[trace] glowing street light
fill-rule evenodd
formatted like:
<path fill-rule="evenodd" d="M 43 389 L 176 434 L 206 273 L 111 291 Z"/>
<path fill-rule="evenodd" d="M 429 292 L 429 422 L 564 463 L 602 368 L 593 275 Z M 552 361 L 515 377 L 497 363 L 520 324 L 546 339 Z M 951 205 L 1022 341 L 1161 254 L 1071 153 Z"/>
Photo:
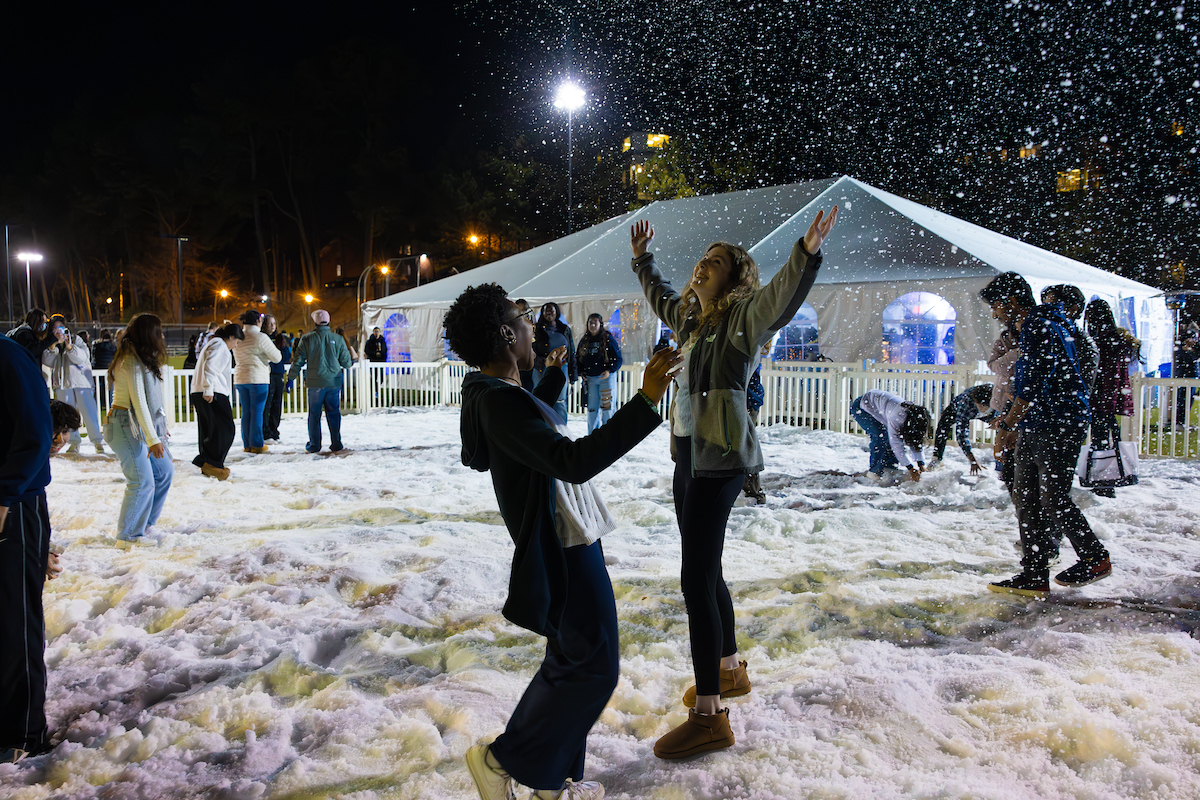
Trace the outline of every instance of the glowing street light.
<path fill-rule="evenodd" d="M 31 252 L 19 252 L 16 256 L 17 260 L 25 261 L 27 275 L 26 314 L 32 309 L 32 303 L 30 269 L 30 263 L 40 263 L 44 258 L 42 254 Z"/>
<path fill-rule="evenodd" d="M 477 244 L 479 240 L 479 236 L 473 234 L 471 235 L 470 235 L 468 240 L 472 244 Z"/>
<path fill-rule="evenodd" d="M 311 304 L 314 300 L 314 296 L 310 294 L 306 294 L 304 297 L 305 301 L 307 304 Z"/>
<path fill-rule="evenodd" d="M 217 315 L 217 297 L 219 296 L 221 300 L 223 309 L 224 311 L 224 305 L 225 301 L 228 296 L 228 290 L 222 289 L 214 295 L 213 318 L 216 319 Z"/>
<path fill-rule="evenodd" d="M 554 106 L 559 109 L 565 109 L 568 114 L 568 171 L 567 194 L 568 216 L 568 234 L 573 232 L 572 185 L 572 170 L 573 148 L 572 131 L 573 113 L 584 105 L 586 100 L 586 94 L 582 88 L 574 83 L 568 82 L 561 85 L 557 91 L 554 102 Z"/>

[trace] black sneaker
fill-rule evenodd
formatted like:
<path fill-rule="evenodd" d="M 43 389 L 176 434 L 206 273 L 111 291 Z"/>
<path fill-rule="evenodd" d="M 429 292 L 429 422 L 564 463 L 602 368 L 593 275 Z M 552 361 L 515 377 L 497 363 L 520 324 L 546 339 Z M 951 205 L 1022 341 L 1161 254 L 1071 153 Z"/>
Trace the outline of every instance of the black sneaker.
<path fill-rule="evenodd" d="M 1079 561 L 1071 567 L 1056 575 L 1054 580 L 1059 585 L 1071 587 L 1081 587 L 1108 577 L 1113 573 L 1109 557 L 1102 560 L 1094 562 Z"/>
<path fill-rule="evenodd" d="M 1032 576 L 1027 573 L 1022 573 L 1009 579 L 989 584 L 989 590 L 993 592 L 1014 594 L 1027 597 L 1046 598 L 1050 593 L 1049 581 L 1048 576 Z"/>

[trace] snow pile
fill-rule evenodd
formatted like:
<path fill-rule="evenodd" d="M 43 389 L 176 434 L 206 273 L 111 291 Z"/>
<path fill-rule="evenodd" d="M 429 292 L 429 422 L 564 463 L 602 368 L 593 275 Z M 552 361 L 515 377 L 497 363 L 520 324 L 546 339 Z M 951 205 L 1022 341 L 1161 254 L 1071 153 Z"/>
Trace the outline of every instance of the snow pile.
<path fill-rule="evenodd" d="M 1057 589 L 1047 602 L 1019 602 L 986 592 L 986 583 L 1018 569 L 1012 504 L 993 473 L 971 478 L 957 450 L 919 483 L 880 484 L 847 474 L 866 469 L 865 438 L 780 426 L 764 432 L 766 506 L 738 505 L 730 520 L 724 566 L 755 691 L 730 703 L 737 746 L 690 762 L 666 763 L 652 757 L 653 740 L 685 717 L 679 698 L 691 681 L 665 427 L 597 480 L 620 527 L 604 541 L 622 626 L 622 680 L 591 738 L 588 773 L 617 798 L 1197 797 L 1200 793 L 1200 658 L 1197 571 L 1200 566 L 1200 465 L 1180 462 L 1147 462 L 1142 484 L 1109 501 L 1076 491 L 1090 521 L 1113 554 L 1114 577 L 1081 590 Z M 123 484 L 116 461 L 92 457 L 56 459 L 50 501 L 56 541 L 67 546 L 64 575 L 46 591 L 51 728 L 65 741 L 48 757 L 0 768 L 0 793 L 12 798 L 475 798 L 461 757 L 472 742 L 498 734 L 542 655 L 543 642 L 500 617 L 512 548 L 497 513 L 489 477 L 461 467 L 454 409 L 345 418 L 345 440 L 355 451 L 339 458 L 303 454 L 304 420 L 285 420 L 282 445 L 263 456 L 233 456 L 231 481 L 212 482 L 190 466 L 195 430 L 183 428 L 172 443 L 178 472 L 161 524 L 163 544 L 123 551 L 111 546 Z M 1064 542 L 1063 567 L 1075 560 Z"/>

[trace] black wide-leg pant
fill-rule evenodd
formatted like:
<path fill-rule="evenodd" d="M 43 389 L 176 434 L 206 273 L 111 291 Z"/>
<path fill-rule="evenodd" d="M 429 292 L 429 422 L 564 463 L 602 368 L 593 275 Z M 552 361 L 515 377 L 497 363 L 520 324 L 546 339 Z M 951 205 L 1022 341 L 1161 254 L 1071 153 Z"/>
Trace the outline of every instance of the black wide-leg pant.
<path fill-rule="evenodd" d="M 197 420 L 199 453 L 193 460 L 193 464 L 199 467 L 206 463 L 217 468 L 224 468 L 224 462 L 235 437 L 236 429 L 229 397 L 219 393 L 214 394 L 212 402 L 208 403 L 202 393 L 196 392 L 190 394 L 190 400 L 195 411 Z"/>
<path fill-rule="evenodd" d="M 682 553 L 681 587 L 688 616 L 691 651 L 698 695 L 719 695 L 720 660 L 737 652 L 733 603 L 723 578 L 722 561 L 725 532 L 730 511 L 744 484 L 745 473 L 719 478 L 693 477 L 691 473 L 691 437 L 675 437 L 676 462 L 673 485 L 674 499 L 681 535 Z"/>
<path fill-rule="evenodd" d="M 45 639 L 42 594 L 49 552 L 50 527 L 45 494 L 41 493 L 33 498 L 14 503 L 10 506 L 0 539 L 0 748 L 37 749 L 46 739 L 47 725 L 44 709 L 46 695 L 47 673 L 44 657 Z"/>
<path fill-rule="evenodd" d="M 556 637 L 547 638 L 545 659 L 519 702 L 503 734 L 491 745 L 491 753 L 506 771 L 521 784 L 536 789 L 560 789 L 567 778 L 578 781 L 583 779 L 587 735 L 607 704 L 617 684 L 619 673 L 619 640 L 615 599 L 599 541 L 590 545 L 564 549 L 568 578 L 567 598 Z"/>

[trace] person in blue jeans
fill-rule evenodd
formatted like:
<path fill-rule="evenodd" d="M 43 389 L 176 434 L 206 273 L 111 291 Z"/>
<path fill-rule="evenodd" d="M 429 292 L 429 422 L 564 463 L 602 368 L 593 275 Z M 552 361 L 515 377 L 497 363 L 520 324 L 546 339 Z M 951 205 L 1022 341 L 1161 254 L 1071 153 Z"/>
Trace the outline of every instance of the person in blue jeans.
<path fill-rule="evenodd" d="M 565 423 L 567 419 L 567 393 L 569 386 L 573 386 L 578 377 L 577 364 L 575 356 L 575 345 L 571 328 L 562 320 L 560 307 L 557 303 L 548 302 L 543 305 L 539 319 L 535 326 L 533 349 L 536 357 L 534 367 L 534 383 L 539 384 L 548 368 L 545 361 L 548 356 L 560 347 L 567 347 L 567 360 L 560 368 L 568 379 L 552 406 L 560 415 Z"/>
<path fill-rule="evenodd" d="M 880 477 L 885 469 L 901 466 L 906 467 L 913 481 L 919 481 L 924 468 L 922 450 L 930 425 L 930 413 L 922 407 L 905 401 L 900 396 L 881 390 L 870 390 L 852 402 L 850 412 L 860 427 L 870 436 L 870 453 L 869 472 Z M 910 459 L 907 450 L 913 451 L 916 459 Z"/>
<path fill-rule="evenodd" d="M 163 397 L 162 366 L 166 363 L 167 355 L 160 318 L 151 314 L 141 314 L 129 323 L 108 373 L 113 387 L 113 403 L 109 418 L 110 429 L 106 436 L 120 462 L 127 484 L 120 511 L 117 539 L 124 543 L 143 539 L 148 528 L 155 525 L 160 515 L 174 476 L 172 459 L 166 444 L 169 435 Z"/>
<path fill-rule="evenodd" d="M 351 355 L 344 339 L 329 328 L 330 316 L 326 310 L 318 309 L 311 316 L 317 327 L 302 338 L 294 350 L 286 388 L 288 392 L 302 368 L 306 368 L 306 381 L 308 389 L 308 419 L 309 439 L 305 449 L 310 453 L 318 453 L 322 447 L 321 415 L 324 410 L 330 431 L 330 451 L 335 452 L 342 451 L 340 401 L 344 371 L 352 366 Z"/>
<path fill-rule="evenodd" d="M 615 406 L 617 374 L 623 363 L 620 347 L 612 333 L 605 328 L 601 314 L 592 313 L 587 319 L 585 335 L 581 338 L 576 354 L 576 362 L 585 387 L 585 405 L 587 410 L 588 432 L 592 432 L 611 419 Z"/>
<path fill-rule="evenodd" d="M 283 356 L 269 336 L 260 331 L 260 323 L 263 315 L 254 310 L 247 310 L 239 318 L 243 326 L 244 338 L 234 341 L 233 352 L 235 363 L 233 381 L 238 394 L 238 399 L 241 410 L 241 431 L 244 452 L 260 454 L 268 451 L 264 435 L 264 412 L 269 394 L 270 380 L 270 365 L 281 361 Z"/>

